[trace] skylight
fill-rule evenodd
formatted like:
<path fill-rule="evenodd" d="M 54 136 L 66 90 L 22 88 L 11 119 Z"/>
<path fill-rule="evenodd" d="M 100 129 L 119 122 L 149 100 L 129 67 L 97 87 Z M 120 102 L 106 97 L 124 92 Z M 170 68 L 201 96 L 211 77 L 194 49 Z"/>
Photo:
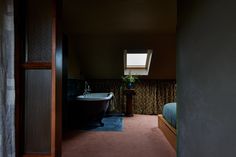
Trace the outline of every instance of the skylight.
<path fill-rule="evenodd" d="M 124 74 L 126 75 L 130 74 L 135 75 L 148 75 L 150 64 L 151 63 L 152 51 L 151 49 L 143 49 L 139 50 L 125 50 L 124 53 Z"/>
<path fill-rule="evenodd" d="M 127 68 L 146 68 L 147 58 L 147 53 L 127 53 Z"/>

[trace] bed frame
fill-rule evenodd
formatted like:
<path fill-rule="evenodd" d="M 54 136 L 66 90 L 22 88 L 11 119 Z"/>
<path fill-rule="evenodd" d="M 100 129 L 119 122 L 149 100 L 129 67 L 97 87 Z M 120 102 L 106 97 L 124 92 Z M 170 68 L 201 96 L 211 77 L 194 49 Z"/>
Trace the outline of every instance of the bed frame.
<path fill-rule="evenodd" d="M 171 126 L 164 118 L 162 114 L 159 114 L 158 117 L 158 126 L 165 136 L 174 149 L 176 150 L 176 129 Z"/>

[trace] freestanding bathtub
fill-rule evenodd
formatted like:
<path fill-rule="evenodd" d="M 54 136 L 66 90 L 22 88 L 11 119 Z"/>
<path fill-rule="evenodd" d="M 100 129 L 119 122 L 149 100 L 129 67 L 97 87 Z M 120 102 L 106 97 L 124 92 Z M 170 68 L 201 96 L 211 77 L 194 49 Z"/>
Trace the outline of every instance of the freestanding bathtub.
<path fill-rule="evenodd" d="M 90 93 L 83 95 L 77 96 L 70 104 L 70 116 L 73 123 L 72 125 L 78 126 L 78 125 L 82 126 L 83 125 L 98 125 L 103 126 L 102 120 L 107 110 L 109 105 L 109 101 L 112 99 L 113 95 L 113 93 L 111 92 L 109 93 Z"/>

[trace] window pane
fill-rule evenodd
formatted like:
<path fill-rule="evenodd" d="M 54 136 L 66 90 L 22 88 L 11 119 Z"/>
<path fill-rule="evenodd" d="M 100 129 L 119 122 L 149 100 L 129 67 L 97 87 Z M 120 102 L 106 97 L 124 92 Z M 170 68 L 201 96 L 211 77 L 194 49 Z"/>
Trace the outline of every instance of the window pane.
<path fill-rule="evenodd" d="M 133 54 L 129 53 L 131 54 L 127 54 L 127 67 L 141 67 L 145 68 L 146 66 L 147 53 L 137 54 L 131 53 Z"/>

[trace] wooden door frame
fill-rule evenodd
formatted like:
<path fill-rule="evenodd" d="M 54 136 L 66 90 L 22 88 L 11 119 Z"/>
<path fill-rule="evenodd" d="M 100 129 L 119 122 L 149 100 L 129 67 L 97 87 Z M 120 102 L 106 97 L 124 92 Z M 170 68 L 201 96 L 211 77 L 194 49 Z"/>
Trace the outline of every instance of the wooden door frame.
<path fill-rule="evenodd" d="M 62 36 L 62 29 L 61 25 L 62 21 L 62 0 L 52 0 L 53 7 L 52 10 L 53 15 L 52 22 L 52 61 L 50 65 L 44 65 L 51 68 L 52 72 L 52 84 L 51 113 L 51 149 L 50 154 L 40 155 L 36 155 L 38 157 L 60 157 L 61 153 L 62 125 L 62 103 L 63 97 L 62 90 L 63 80 L 62 76 L 63 72 L 63 67 Z M 24 95 L 24 90 L 23 92 L 24 86 L 24 74 L 21 66 L 22 60 L 22 56 L 21 58 L 22 51 L 25 51 L 25 9 L 26 11 L 25 5 L 25 1 L 19 0 L 14 0 L 14 12 L 15 34 L 15 72 L 16 94 L 16 98 L 15 102 L 16 106 L 15 113 L 15 136 L 16 140 L 15 144 L 16 152 L 16 157 L 21 157 L 23 154 L 23 148 L 22 141 L 24 140 L 23 133 L 24 124 L 23 121 L 24 112 L 23 108 L 24 100 L 22 99 Z M 28 155 L 24 155 L 24 157 L 35 157 L 35 155 Z M 39 68 L 36 64 L 35 69 Z"/>
<path fill-rule="evenodd" d="M 24 41 L 25 33 L 25 28 L 24 30 L 25 24 L 25 18 L 23 18 L 25 13 L 24 11 L 26 10 L 25 7 L 24 2 L 23 2 L 19 0 L 14 0 L 14 18 L 15 38 L 15 88 L 15 131 L 15 141 L 16 157 L 20 157 L 23 152 L 23 145 L 21 145 L 21 143 L 24 139 L 23 134 L 23 127 L 24 129 L 23 120 L 23 114 L 24 116 L 23 109 L 23 99 L 22 99 L 24 91 L 22 91 L 24 84 L 22 83 L 24 79 L 24 76 L 21 71 L 22 71 L 21 66 L 20 66 L 22 61 L 21 52 L 24 51 L 25 47 L 25 39 Z"/>
<path fill-rule="evenodd" d="M 54 28 L 56 28 L 54 36 L 55 43 L 56 44 L 54 48 L 55 48 L 55 78 L 56 84 L 55 82 L 56 88 L 55 94 L 56 92 L 55 98 L 56 102 L 55 103 L 55 110 L 54 108 L 55 115 L 54 113 L 55 119 L 55 128 L 54 132 L 55 136 L 54 142 L 54 149 L 56 150 L 51 150 L 55 152 L 55 157 L 61 157 L 61 153 L 62 149 L 61 150 L 62 144 L 62 109 L 63 99 L 65 99 L 64 95 L 63 94 L 63 68 L 64 63 L 62 41 L 62 0 L 53 0 L 54 8 L 53 10 L 54 14 L 54 18 L 53 22 L 55 26 Z"/>

